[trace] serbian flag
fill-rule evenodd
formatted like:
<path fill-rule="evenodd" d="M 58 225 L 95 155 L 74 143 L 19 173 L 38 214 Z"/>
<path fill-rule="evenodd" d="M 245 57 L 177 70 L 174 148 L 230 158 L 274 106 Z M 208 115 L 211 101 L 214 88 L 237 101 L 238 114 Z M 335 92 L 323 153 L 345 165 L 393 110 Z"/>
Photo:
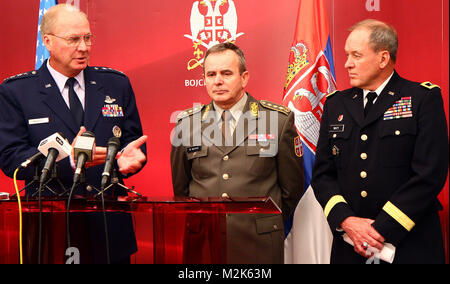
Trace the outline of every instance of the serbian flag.
<path fill-rule="evenodd" d="M 323 0 L 300 0 L 294 38 L 289 55 L 289 62 L 283 94 L 283 104 L 289 107 L 295 114 L 295 124 L 303 146 L 303 150 L 305 185 L 305 193 L 296 208 L 291 220 L 285 224 L 286 231 L 285 248 L 285 263 L 329 263 L 332 239 L 332 235 L 322 209 L 315 197 L 310 185 L 317 144 L 319 136 L 319 132 L 324 103 L 328 94 L 336 90 L 334 68 L 326 10 Z"/>
<path fill-rule="evenodd" d="M 36 70 L 40 68 L 45 59 L 49 58 L 49 53 L 45 47 L 42 38 L 40 28 L 42 18 L 48 9 L 57 4 L 57 0 L 40 0 L 39 14 L 38 19 L 37 36 L 36 49 L 35 68 Z"/>

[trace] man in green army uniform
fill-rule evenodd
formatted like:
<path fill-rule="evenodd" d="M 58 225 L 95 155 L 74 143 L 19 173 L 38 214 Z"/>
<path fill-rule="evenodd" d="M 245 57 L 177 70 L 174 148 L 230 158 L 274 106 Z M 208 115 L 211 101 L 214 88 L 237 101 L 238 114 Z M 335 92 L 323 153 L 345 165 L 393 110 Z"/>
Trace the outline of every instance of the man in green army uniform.
<path fill-rule="evenodd" d="M 304 182 L 301 143 L 294 124 L 294 114 L 286 107 L 269 102 L 257 100 L 244 91 L 250 77 L 243 52 L 232 43 L 223 43 L 210 48 L 205 55 L 204 68 L 204 78 L 207 91 L 212 100 L 210 104 L 193 108 L 180 113 L 172 142 L 171 163 L 174 192 L 175 196 L 208 197 L 229 197 L 270 196 L 282 211 L 282 215 L 227 214 L 227 263 L 284 263 L 284 229 L 283 222 L 291 215 L 303 192 Z M 213 234 L 218 232 L 205 232 L 200 229 L 197 234 Z M 194 230 L 187 234 L 195 234 Z"/>

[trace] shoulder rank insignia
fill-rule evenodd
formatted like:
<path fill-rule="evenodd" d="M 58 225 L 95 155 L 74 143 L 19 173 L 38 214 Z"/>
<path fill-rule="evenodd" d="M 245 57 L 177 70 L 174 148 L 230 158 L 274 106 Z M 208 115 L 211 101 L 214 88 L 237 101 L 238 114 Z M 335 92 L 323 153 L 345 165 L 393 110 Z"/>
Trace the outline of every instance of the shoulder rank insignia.
<path fill-rule="evenodd" d="M 339 91 L 337 90 L 333 91 L 333 92 L 328 94 L 326 97 L 327 98 L 331 97 L 332 96 L 337 92 Z"/>
<path fill-rule="evenodd" d="M 176 120 L 177 120 L 177 122 L 185 118 L 201 111 L 204 105 L 198 105 L 194 107 L 181 112 L 182 113 L 179 113 Z"/>
<path fill-rule="evenodd" d="M 94 67 L 93 66 L 94 70 L 102 72 L 109 72 L 114 73 L 125 76 L 126 75 L 122 72 L 111 68 L 105 67 Z"/>
<path fill-rule="evenodd" d="M 28 72 L 23 73 L 12 76 L 4 80 L 5 83 L 11 81 L 19 79 L 21 79 L 35 76 L 39 73 L 35 70 L 34 71 Z"/>
<path fill-rule="evenodd" d="M 261 100 L 260 102 L 263 107 L 277 111 L 285 114 L 288 115 L 291 111 L 288 107 L 273 103 L 265 100 Z"/>
<path fill-rule="evenodd" d="M 422 86 L 426 88 L 431 90 L 432 89 L 436 87 L 440 88 L 439 86 L 432 83 L 428 81 L 426 82 L 421 83 L 421 87 Z"/>

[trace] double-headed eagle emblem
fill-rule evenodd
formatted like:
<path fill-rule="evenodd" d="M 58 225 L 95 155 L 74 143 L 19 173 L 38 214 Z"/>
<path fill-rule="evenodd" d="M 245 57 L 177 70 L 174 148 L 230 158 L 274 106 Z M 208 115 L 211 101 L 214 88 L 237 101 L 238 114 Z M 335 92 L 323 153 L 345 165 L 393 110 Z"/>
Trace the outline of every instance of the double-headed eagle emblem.
<path fill-rule="evenodd" d="M 188 70 L 191 70 L 203 64 L 204 51 L 217 44 L 224 42 L 235 42 L 237 38 L 243 35 L 243 33 L 237 33 L 237 15 L 235 3 L 233 0 L 205 0 L 203 1 L 195 1 L 192 7 L 190 21 L 191 35 L 186 35 L 184 36 L 192 40 L 194 51 L 194 58 L 188 62 Z M 220 7 L 227 4 L 228 4 L 228 9 L 226 13 L 222 14 Z M 207 8 L 206 15 L 202 14 L 200 10 L 200 4 Z"/>

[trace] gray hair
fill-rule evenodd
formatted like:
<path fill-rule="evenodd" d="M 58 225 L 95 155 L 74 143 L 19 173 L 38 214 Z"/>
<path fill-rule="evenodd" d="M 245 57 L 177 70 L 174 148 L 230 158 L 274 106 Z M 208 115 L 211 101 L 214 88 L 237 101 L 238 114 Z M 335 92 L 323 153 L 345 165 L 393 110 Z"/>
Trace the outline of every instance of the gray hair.
<path fill-rule="evenodd" d="M 387 50 L 388 51 L 393 62 L 395 63 L 397 58 L 398 44 L 398 39 L 396 30 L 390 25 L 381 21 L 372 19 L 366 19 L 352 26 L 349 30 L 351 32 L 357 29 L 364 28 L 368 29 L 371 33 L 370 35 L 369 42 L 371 46 L 374 50 L 376 52 L 383 50 Z"/>
<path fill-rule="evenodd" d="M 232 51 L 238 56 L 239 60 L 239 69 L 241 76 L 246 70 L 247 72 L 246 61 L 245 56 L 243 52 L 239 47 L 234 44 L 230 42 L 225 42 L 216 45 L 208 49 L 206 53 L 204 58 L 204 62 L 206 62 L 207 57 L 212 54 L 221 53 L 227 51 L 225 50 L 230 50 Z"/>
<path fill-rule="evenodd" d="M 44 14 L 42 18 L 40 28 L 42 36 L 43 35 L 52 33 L 56 22 L 57 22 L 58 17 L 60 14 L 65 12 L 70 13 L 77 13 L 83 16 L 87 19 L 88 19 L 87 15 L 78 8 L 69 4 L 59 4 L 52 7 Z"/>

